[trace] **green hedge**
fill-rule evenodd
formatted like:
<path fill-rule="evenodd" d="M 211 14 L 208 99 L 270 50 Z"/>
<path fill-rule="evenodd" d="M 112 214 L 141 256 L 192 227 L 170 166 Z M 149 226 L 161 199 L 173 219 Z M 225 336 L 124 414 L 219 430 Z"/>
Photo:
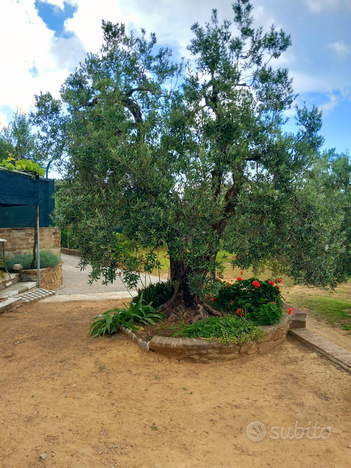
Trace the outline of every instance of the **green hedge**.
<path fill-rule="evenodd" d="M 9 271 L 13 271 L 13 267 L 15 264 L 19 264 L 23 265 L 24 269 L 30 269 L 33 259 L 33 254 L 21 254 L 16 256 L 10 260 L 6 260 L 6 267 Z M 40 268 L 48 268 L 57 266 L 60 262 L 60 258 L 51 252 L 46 251 L 42 251 L 40 254 Z M 37 261 L 35 264 L 35 269 L 37 266 Z"/>

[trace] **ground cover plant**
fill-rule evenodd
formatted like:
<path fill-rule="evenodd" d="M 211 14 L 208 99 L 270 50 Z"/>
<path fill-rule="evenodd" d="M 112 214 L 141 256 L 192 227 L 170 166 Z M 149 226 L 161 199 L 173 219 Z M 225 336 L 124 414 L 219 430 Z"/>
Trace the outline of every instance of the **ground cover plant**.
<path fill-rule="evenodd" d="M 219 342 L 226 345 L 233 344 L 242 344 L 248 341 L 252 341 L 263 337 L 263 331 L 250 320 L 245 318 L 239 319 L 229 315 L 222 317 L 210 317 L 204 321 L 200 321 L 190 325 L 185 326 L 181 334 L 182 337 L 197 338 L 204 338 L 213 341 Z"/>

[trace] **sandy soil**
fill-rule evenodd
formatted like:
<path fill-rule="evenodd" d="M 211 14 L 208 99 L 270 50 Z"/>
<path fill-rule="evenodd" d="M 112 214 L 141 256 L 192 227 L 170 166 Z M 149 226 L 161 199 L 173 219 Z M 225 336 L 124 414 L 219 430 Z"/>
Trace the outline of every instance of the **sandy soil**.
<path fill-rule="evenodd" d="M 296 342 L 291 340 L 269 354 L 227 363 L 204 365 L 169 360 L 152 353 L 144 353 L 121 335 L 92 340 L 88 333 L 89 322 L 96 314 L 121 304 L 114 302 L 34 304 L 0 316 L 0 468 L 37 467 L 87 468 L 114 467 L 158 467 L 162 468 L 203 467 L 350 467 L 351 463 L 351 375 L 336 368 L 330 362 Z M 297 420 L 299 426 L 332 426 L 332 434 L 328 440 L 310 440 L 305 436 L 300 440 L 270 439 L 272 426 L 283 428 L 285 437 L 289 426 L 293 428 Z M 267 436 L 260 442 L 249 441 L 245 429 L 253 420 L 266 424 Z M 46 455 L 45 461 L 40 458 L 41 453 Z"/>

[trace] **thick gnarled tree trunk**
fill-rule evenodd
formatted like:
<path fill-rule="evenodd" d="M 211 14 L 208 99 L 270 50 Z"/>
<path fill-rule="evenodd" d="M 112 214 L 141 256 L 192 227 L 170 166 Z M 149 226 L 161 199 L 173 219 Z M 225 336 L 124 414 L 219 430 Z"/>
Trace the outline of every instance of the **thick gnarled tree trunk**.
<path fill-rule="evenodd" d="M 179 318 L 180 311 L 184 317 L 190 317 L 192 322 L 207 318 L 211 315 L 220 316 L 220 312 L 213 309 L 207 304 L 197 295 L 191 294 L 189 283 L 189 276 L 194 272 L 183 260 L 174 259 L 170 254 L 170 273 L 171 279 L 176 285 L 173 297 L 165 304 L 161 307 L 160 311 L 166 315 L 170 320 Z"/>

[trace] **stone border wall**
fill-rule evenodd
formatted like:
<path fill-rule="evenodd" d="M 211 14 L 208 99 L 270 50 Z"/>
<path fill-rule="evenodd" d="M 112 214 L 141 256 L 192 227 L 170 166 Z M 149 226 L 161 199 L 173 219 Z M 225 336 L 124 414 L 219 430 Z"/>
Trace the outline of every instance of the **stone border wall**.
<path fill-rule="evenodd" d="M 50 290 L 58 289 L 59 287 L 63 286 L 63 276 L 62 267 L 63 261 L 58 266 L 50 268 L 46 268 L 40 269 L 41 288 L 45 289 Z M 21 281 L 30 281 L 37 282 L 37 269 L 32 269 L 28 270 L 20 270 Z"/>
<path fill-rule="evenodd" d="M 263 326 L 264 335 L 262 339 L 240 345 L 233 345 L 227 346 L 217 342 L 209 342 L 203 339 L 177 338 L 158 336 L 153 337 L 149 343 L 143 340 L 130 330 L 122 327 L 122 331 L 130 340 L 134 342 L 144 351 L 151 351 L 181 360 L 194 362 L 205 363 L 227 361 L 247 356 L 252 356 L 256 354 L 262 354 L 274 348 L 285 341 L 287 333 L 294 320 L 294 315 L 283 314 L 280 323 L 272 326 Z"/>
<path fill-rule="evenodd" d="M 215 342 L 209 342 L 203 339 L 179 338 L 172 338 L 159 336 L 152 338 L 149 344 L 149 350 L 171 357 L 175 357 L 182 360 L 203 363 L 226 361 L 233 360 L 241 357 L 264 353 L 274 348 L 285 341 L 288 330 L 292 319 L 292 315 L 284 314 L 279 324 L 270 326 L 265 326 L 261 327 L 264 331 L 264 335 L 262 339 L 245 343 L 242 345 L 232 345 L 228 346 Z"/>

